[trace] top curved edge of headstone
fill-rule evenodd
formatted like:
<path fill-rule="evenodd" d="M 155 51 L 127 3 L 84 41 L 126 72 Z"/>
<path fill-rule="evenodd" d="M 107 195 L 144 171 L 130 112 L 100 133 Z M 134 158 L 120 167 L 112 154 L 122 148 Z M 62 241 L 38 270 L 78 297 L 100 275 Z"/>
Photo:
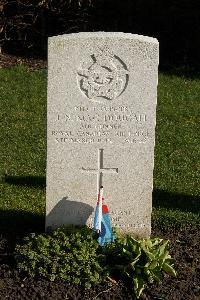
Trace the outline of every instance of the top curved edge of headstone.
<path fill-rule="evenodd" d="M 104 32 L 100 31 L 98 32 L 83 32 L 66 34 L 49 37 L 48 40 L 56 42 L 56 41 L 72 39 L 77 38 L 77 39 L 82 38 L 114 38 L 140 40 L 140 41 L 152 43 L 159 44 L 158 40 L 157 39 L 152 37 L 135 34 L 130 33 L 118 32 Z"/>

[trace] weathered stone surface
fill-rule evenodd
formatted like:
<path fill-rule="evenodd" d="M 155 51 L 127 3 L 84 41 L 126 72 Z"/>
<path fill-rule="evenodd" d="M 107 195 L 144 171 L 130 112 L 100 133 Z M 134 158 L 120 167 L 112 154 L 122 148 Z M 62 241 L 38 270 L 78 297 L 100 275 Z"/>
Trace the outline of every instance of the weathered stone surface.
<path fill-rule="evenodd" d="M 126 231 L 132 232 L 140 236 L 149 236 L 151 225 L 152 196 L 156 111 L 158 60 L 158 41 L 154 38 L 122 33 L 109 33 L 97 32 L 95 33 L 81 33 L 58 36 L 49 38 L 48 79 L 48 110 L 47 133 L 47 181 L 46 226 L 56 227 L 62 224 L 82 224 L 86 223 L 91 226 L 97 199 L 97 192 L 100 185 L 104 186 L 105 197 L 110 213 L 112 225 Z"/>

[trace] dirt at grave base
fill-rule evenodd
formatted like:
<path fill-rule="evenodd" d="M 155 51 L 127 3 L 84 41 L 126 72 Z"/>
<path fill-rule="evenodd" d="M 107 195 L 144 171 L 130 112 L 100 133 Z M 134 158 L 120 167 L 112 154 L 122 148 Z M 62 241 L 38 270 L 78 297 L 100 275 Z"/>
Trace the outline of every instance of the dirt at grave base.
<path fill-rule="evenodd" d="M 47 61 L 42 59 L 28 58 L 11 55 L 5 53 L 1 53 L 1 49 L 0 51 L 0 68 L 9 68 L 15 66 L 21 65 L 25 65 L 29 70 L 35 70 L 47 68 Z"/>
<path fill-rule="evenodd" d="M 12 257 L 7 254 L 12 251 L 17 237 L 8 235 L 0 238 L 0 299 L 11 299 L 9 300 L 24 299 L 30 300 L 39 299 L 53 300 L 60 299 L 108 299 L 135 299 L 130 290 L 121 283 L 114 285 L 110 283 L 103 285 L 96 286 L 91 289 L 86 291 L 76 286 L 71 286 L 63 282 L 52 282 L 42 279 L 38 279 L 22 278 L 17 271 L 13 272 L 11 267 Z M 188 227 L 178 231 L 169 230 L 165 232 L 155 229 L 153 231 L 153 236 L 157 236 L 170 240 L 170 254 L 176 259 L 176 263 L 175 267 L 179 275 L 175 279 L 165 275 L 162 282 L 158 284 L 153 284 L 147 288 L 141 299 L 177 300 L 195 300 L 200 299 L 200 233 L 194 228 Z"/>

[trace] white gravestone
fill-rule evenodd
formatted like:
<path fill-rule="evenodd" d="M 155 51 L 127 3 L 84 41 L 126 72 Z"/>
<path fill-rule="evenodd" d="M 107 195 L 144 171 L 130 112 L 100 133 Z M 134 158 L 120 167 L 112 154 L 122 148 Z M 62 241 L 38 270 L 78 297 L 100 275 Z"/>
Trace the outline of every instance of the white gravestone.
<path fill-rule="evenodd" d="M 158 67 L 158 41 L 154 38 L 124 33 L 116 33 L 96 32 L 94 33 L 80 33 L 63 35 L 49 38 L 48 59 L 48 102 L 47 125 L 47 176 L 46 227 L 54 228 L 63 224 L 85 224 L 92 226 L 99 188 L 103 184 L 105 200 L 110 212 L 112 226 L 117 227 L 123 231 L 133 233 L 137 236 L 146 237 L 150 235 L 151 223 L 154 152 Z"/>

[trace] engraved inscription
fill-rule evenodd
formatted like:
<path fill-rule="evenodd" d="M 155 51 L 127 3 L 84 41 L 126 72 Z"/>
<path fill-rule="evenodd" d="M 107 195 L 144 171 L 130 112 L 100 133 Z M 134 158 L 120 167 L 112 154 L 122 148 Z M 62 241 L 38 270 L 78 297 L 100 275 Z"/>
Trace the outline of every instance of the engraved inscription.
<path fill-rule="evenodd" d="M 151 131 L 148 127 L 148 116 L 143 112 L 135 111 L 134 107 L 122 106 L 106 106 L 75 106 L 66 112 L 68 113 L 63 112 L 55 115 L 54 119 L 59 127 L 59 131 L 55 128 L 51 131 L 51 135 L 55 137 L 55 141 L 58 143 L 96 144 L 104 143 L 107 144 L 114 144 L 119 142 L 125 145 L 130 145 L 138 143 L 146 143 L 152 136 Z M 59 125 L 62 124 L 62 127 Z"/>
<path fill-rule="evenodd" d="M 147 227 L 145 226 L 147 225 L 143 223 L 141 224 L 128 224 L 124 223 L 126 224 L 113 224 L 113 227 L 124 228 L 128 228 L 139 229 Z"/>
<path fill-rule="evenodd" d="M 84 63 L 77 73 L 78 77 L 78 83 L 81 90 L 88 99 L 96 101 L 95 100 L 103 98 L 107 100 L 113 100 L 122 94 L 125 90 L 128 84 L 129 72 L 126 65 L 119 57 L 115 55 L 107 48 L 102 49 L 98 48 L 95 54 L 91 54 L 91 62 L 87 63 Z"/>

